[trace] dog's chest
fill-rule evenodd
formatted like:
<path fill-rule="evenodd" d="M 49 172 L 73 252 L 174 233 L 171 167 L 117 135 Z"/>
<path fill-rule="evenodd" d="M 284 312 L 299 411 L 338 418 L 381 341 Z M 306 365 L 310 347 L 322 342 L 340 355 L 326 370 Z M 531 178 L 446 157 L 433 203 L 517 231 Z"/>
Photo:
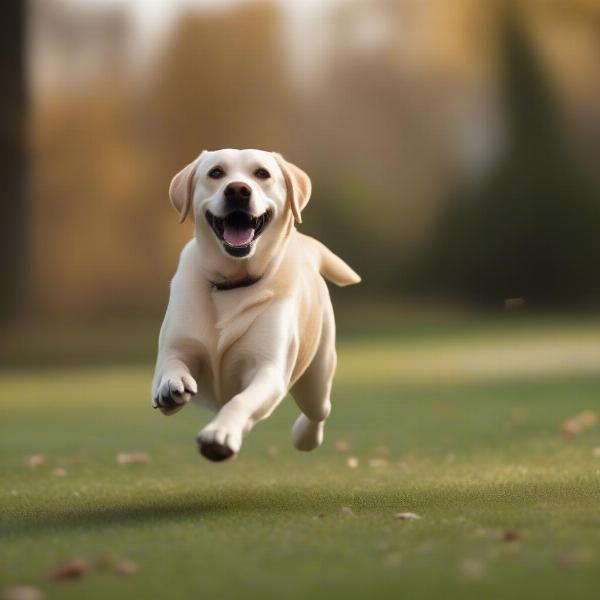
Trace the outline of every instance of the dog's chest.
<path fill-rule="evenodd" d="M 209 306 L 213 326 L 205 330 L 203 344 L 206 350 L 207 359 L 204 365 L 204 373 L 201 377 L 206 383 L 198 393 L 203 403 L 217 409 L 228 400 L 232 392 L 236 393 L 242 373 L 237 369 L 231 369 L 231 363 L 237 360 L 236 346 L 240 346 L 244 338 L 254 323 L 272 303 L 274 292 L 268 289 L 256 289 L 241 288 L 225 291 L 212 290 Z"/>
<path fill-rule="evenodd" d="M 235 342 L 242 338 L 258 317 L 270 306 L 275 294 L 271 289 L 260 288 L 247 292 L 247 288 L 241 288 L 224 292 L 214 291 L 212 292 L 215 309 L 215 342 L 214 355 L 220 359 Z"/>

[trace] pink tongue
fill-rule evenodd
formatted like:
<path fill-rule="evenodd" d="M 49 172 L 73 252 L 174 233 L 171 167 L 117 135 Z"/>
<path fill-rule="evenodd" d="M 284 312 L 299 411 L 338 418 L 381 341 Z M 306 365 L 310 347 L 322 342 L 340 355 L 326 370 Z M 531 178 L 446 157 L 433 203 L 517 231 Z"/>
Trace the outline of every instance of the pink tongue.
<path fill-rule="evenodd" d="M 249 244 L 252 240 L 254 236 L 254 230 L 252 227 L 236 228 L 229 226 L 225 224 L 224 226 L 223 239 L 231 246 L 243 246 Z"/>

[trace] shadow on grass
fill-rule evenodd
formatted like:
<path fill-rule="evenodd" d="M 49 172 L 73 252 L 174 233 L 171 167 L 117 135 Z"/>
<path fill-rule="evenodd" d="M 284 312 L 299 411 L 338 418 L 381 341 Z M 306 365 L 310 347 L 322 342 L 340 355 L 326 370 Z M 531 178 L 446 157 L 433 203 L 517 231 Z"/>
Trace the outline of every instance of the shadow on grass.
<path fill-rule="evenodd" d="M 1 515 L 0 533 L 18 536 L 58 529 L 94 528 L 115 527 L 183 520 L 193 518 L 200 523 L 205 516 L 213 519 L 237 514 L 270 516 L 295 515 L 313 516 L 320 513 L 338 515 L 342 506 L 351 505 L 356 514 L 381 514 L 389 517 L 390 512 L 408 510 L 434 515 L 462 514 L 466 511 L 487 512 L 491 517 L 512 507 L 521 510 L 528 507 L 594 502 L 600 501 L 600 488 L 590 489 L 589 482 L 557 480 L 497 484 L 461 483 L 451 484 L 415 484 L 382 489 L 349 489 L 345 487 L 323 486 L 319 489 L 298 486 L 268 487 L 225 487 L 188 490 L 147 500 L 142 499 L 131 502 L 100 498 L 96 506 L 55 507 L 40 509 L 21 510 Z"/>

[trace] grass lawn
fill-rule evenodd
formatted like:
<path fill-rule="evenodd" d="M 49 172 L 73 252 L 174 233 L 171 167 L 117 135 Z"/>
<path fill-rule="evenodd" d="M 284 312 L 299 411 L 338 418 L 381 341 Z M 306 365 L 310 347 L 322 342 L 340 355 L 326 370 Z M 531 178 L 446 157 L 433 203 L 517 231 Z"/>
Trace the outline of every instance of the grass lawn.
<path fill-rule="evenodd" d="M 0 443 L 0 587 L 27 583 L 42 589 L 48 598 L 377 598 L 385 596 L 411 598 L 597 598 L 600 593 L 600 454 L 600 427 L 595 426 L 566 442 L 559 433 L 562 421 L 586 409 L 600 413 L 600 328 L 581 324 L 555 330 L 528 328 L 523 334 L 477 333 L 372 339 L 357 335 L 340 344 L 340 368 L 324 447 L 306 455 L 291 448 L 290 429 L 298 410 L 288 398 L 269 421 L 259 424 L 246 440 L 240 456 L 228 464 L 211 464 L 197 455 L 193 438 L 209 415 L 191 406 L 170 419 L 149 408 L 150 367 L 102 367 L 11 370 L 1 374 Z M 76 581 L 50 581 L 47 573 L 61 561 L 84 556 L 100 565 Z M 109 564 L 125 557 L 139 564 L 140 573 L 127 577 L 114 574 Z M 118 465 L 117 452 L 144 451 L 152 457 L 149 464 Z M 28 457 L 43 452 L 47 464 L 30 469 Z M 393 518 L 396 512 L 415 512 L 422 518 L 406 522 Z M 347 466 L 348 457 L 358 458 L 358 468 Z"/>

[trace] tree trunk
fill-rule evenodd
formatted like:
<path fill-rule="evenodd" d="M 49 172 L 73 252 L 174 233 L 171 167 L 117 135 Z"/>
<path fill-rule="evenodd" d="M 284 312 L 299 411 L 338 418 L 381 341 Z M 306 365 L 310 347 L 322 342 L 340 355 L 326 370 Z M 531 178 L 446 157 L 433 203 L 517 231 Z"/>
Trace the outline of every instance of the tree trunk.
<path fill-rule="evenodd" d="M 2 282 L 0 296 L 0 320 L 5 320 L 16 315 L 24 307 L 29 277 L 29 245 L 28 241 L 29 227 L 29 204 L 27 191 L 25 118 L 26 108 L 25 55 L 25 24 L 27 3 L 21 0 L 9 0 L 3 4 L 0 22 L 0 191 L 3 197 L 0 224 L 0 274 Z"/>

